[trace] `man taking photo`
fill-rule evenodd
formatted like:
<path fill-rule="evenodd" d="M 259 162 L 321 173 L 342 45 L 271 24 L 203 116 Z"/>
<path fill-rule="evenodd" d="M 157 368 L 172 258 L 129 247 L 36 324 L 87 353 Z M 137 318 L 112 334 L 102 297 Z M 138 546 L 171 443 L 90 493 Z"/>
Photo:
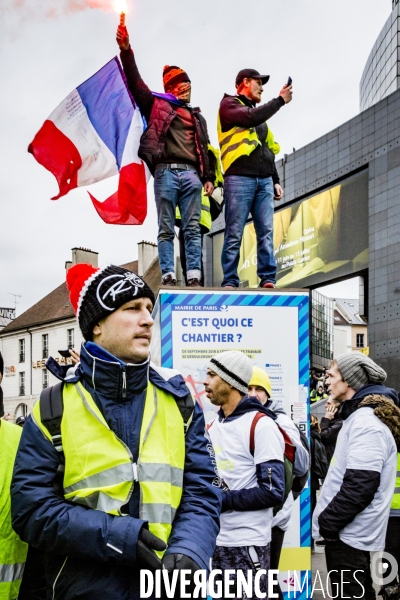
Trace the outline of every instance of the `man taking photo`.
<path fill-rule="evenodd" d="M 269 80 L 269 75 L 261 75 L 256 69 L 243 69 L 237 75 L 235 84 L 238 93 L 234 96 L 225 94 L 221 102 L 218 117 L 218 137 L 220 146 L 222 166 L 225 174 L 224 187 L 225 209 L 225 236 L 222 254 L 223 281 L 221 286 L 232 288 L 239 287 L 239 279 L 237 271 L 240 253 L 240 247 L 244 228 L 250 212 L 252 216 L 257 238 L 257 273 L 260 280 L 260 287 L 274 288 L 276 279 L 276 265 L 273 242 L 273 226 L 274 198 L 279 201 L 283 195 L 275 164 L 275 154 L 279 152 L 279 147 L 276 142 L 267 122 L 278 110 L 292 99 L 292 86 L 287 84 L 282 89 L 278 97 L 260 106 L 263 87 Z"/>

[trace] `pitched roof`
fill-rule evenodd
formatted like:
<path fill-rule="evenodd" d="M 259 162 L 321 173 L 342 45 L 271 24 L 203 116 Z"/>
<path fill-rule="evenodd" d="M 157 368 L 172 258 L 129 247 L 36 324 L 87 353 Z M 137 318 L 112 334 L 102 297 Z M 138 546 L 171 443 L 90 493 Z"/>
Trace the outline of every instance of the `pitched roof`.
<path fill-rule="evenodd" d="M 359 312 L 359 299 L 335 299 L 335 312 L 338 312 L 335 316 L 335 324 L 362 325 L 366 325 L 365 321 L 360 317 Z M 341 319 L 341 323 L 336 317 L 340 315 Z"/>
<path fill-rule="evenodd" d="M 75 314 L 69 300 L 69 294 L 65 282 L 58 287 L 10 323 L 0 332 L 0 336 L 19 330 L 50 323 L 66 319 L 74 318 Z M 161 274 L 157 257 L 150 266 L 144 276 L 146 282 L 151 288 L 156 295 L 161 284 Z M 121 266 L 137 274 L 138 272 L 138 260 L 126 263 Z"/>

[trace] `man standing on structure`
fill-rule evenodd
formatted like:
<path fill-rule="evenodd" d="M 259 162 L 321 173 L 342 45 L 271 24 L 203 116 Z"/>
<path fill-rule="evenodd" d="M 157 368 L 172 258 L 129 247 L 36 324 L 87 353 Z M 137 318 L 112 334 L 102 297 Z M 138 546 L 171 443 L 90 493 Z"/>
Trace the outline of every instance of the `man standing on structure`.
<path fill-rule="evenodd" d="M 13 526 L 23 540 L 45 551 L 48 596 L 60 599 L 110 600 L 139 598 L 139 570 L 163 568 L 194 571 L 208 568 L 219 527 L 220 492 L 213 484 L 215 476 L 204 433 L 204 419 L 201 408 L 194 402 L 180 374 L 169 369 L 155 367 L 149 360 L 154 295 L 143 279 L 123 268 L 111 265 L 101 270 L 88 265 L 79 264 L 68 269 L 67 280 L 70 298 L 86 343 L 81 346 L 80 363 L 75 371 L 66 375 L 61 392 L 56 386 L 41 396 L 25 424 L 15 466 L 12 488 Z M 50 358 L 47 366 L 62 378 L 61 367 Z"/>
<path fill-rule="evenodd" d="M 278 97 L 259 107 L 255 106 L 260 103 L 264 85 L 269 79 L 269 75 L 262 75 L 254 69 L 242 69 L 236 77 L 237 96 L 225 95 L 221 102 L 218 117 L 218 134 L 222 165 L 225 175 L 224 189 L 226 226 L 224 244 L 222 253 L 223 287 L 239 287 L 238 266 L 242 236 L 249 213 L 252 215 L 257 238 L 257 273 L 260 280 L 260 287 L 274 288 L 276 279 L 276 266 L 273 241 L 273 228 L 274 198 L 279 201 L 283 195 L 275 165 L 275 156 L 280 150 L 266 122 L 286 103 L 292 100 L 292 85 L 284 85 Z"/>
<path fill-rule="evenodd" d="M 117 41 L 121 50 L 121 58 L 129 89 L 147 122 L 147 128 L 142 135 L 138 154 L 147 165 L 154 177 L 154 189 L 158 218 L 158 249 L 163 285 L 174 286 L 176 282 L 174 259 L 175 211 L 178 205 L 181 215 L 181 225 L 184 238 L 187 266 L 187 287 L 200 287 L 202 250 L 200 223 L 202 185 L 208 197 L 213 191 L 215 158 L 212 152 L 208 150 L 209 140 L 206 122 L 199 109 L 190 107 L 191 83 L 186 72 L 177 66 L 164 66 L 163 79 L 165 94 L 152 93 L 141 77 L 136 64 L 134 54 L 130 46 L 128 33 L 125 27 L 119 27 L 117 31 Z"/>

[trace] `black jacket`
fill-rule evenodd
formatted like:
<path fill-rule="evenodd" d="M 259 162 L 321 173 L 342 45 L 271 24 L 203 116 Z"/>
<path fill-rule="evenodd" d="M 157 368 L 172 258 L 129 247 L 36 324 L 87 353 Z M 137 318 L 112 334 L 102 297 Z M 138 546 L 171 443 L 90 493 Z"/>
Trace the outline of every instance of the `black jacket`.
<path fill-rule="evenodd" d="M 321 430 L 320 437 L 321 441 L 325 447 L 328 463 L 329 465 L 333 455 L 336 444 L 337 438 L 343 423 L 342 419 L 338 418 L 336 413 L 333 419 L 330 419 L 323 417 L 320 422 Z"/>
<path fill-rule="evenodd" d="M 315 426 L 311 426 L 310 431 L 311 466 L 311 486 L 313 490 L 320 490 L 320 480 L 323 480 L 326 476 L 328 469 L 328 463 L 325 449 L 321 442 L 320 434 Z"/>
<path fill-rule="evenodd" d="M 151 91 L 141 77 L 136 64 L 133 51 L 130 49 L 121 51 L 121 59 L 129 90 L 147 122 L 147 127 L 141 138 L 138 154 L 147 165 L 154 176 L 155 164 L 162 156 L 168 131 L 176 115 L 176 106 L 166 100 L 153 95 Z M 203 184 L 207 181 L 215 182 L 215 158 L 212 152 L 208 151 L 209 138 L 205 119 L 201 114 L 199 108 L 191 108 L 195 129 L 196 147 L 199 164 L 199 174 Z"/>
<path fill-rule="evenodd" d="M 280 96 L 261 106 L 257 106 L 245 96 L 232 96 L 225 94 L 220 105 L 219 113 L 222 131 L 225 132 L 235 126 L 247 128 L 255 128 L 258 137 L 261 143 L 249 156 L 242 156 L 235 160 L 227 170 L 224 176 L 237 175 L 257 177 L 268 177 L 272 176 L 274 184 L 279 183 L 279 178 L 275 164 L 275 156 L 266 143 L 266 139 L 268 130 L 266 121 L 274 115 L 284 104 L 284 100 Z M 243 105 L 237 100 L 239 99 L 245 104 Z"/>

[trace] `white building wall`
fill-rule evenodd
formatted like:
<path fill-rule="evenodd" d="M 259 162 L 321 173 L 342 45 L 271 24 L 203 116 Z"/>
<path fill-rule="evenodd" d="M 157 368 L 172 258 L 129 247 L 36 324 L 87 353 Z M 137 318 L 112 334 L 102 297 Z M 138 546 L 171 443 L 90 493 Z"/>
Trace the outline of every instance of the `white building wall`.
<path fill-rule="evenodd" d="M 84 340 L 75 318 L 56 323 L 30 329 L 32 336 L 32 355 L 31 351 L 31 336 L 26 330 L 13 333 L 0 339 L 0 347 L 4 360 L 5 372 L 2 384 L 4 399 L 5 412 L 15 416 L 16 409 L 22 403 L 27 405 L 29 414 L 35 401 L 39 396 L 43 388 L 43 375 L 46 359 L 43 359 L 43 334 L 48 334 L 48 355 L 64 362 L 57 350 L 64 350 L 68 348 L 68 329 L 74 329 L 74 347 L 79 349 Z M 24 363 L 19 362 L 19 339 L 25 339 L 25 359 Z M 25 372 L 25 396 L 19 396 L 20 372 Z M 48 373 L 48 386 L 54 385 L 58 381 L 52 374 Z M 11 374 L 11 369 L 16 374 Z"/>
<path fill-rule="evenodd" d="M 352 352 L 352 343 L 351 326 L 341 325 L 334 325 L 334 357 L 344 354 Z"/>

